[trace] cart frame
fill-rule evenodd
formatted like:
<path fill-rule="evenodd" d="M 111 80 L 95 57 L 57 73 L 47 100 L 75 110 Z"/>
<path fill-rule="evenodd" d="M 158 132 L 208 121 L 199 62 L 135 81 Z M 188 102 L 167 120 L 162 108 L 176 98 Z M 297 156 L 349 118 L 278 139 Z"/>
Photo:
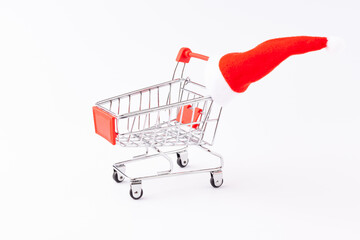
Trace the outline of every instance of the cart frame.
<path fill-rule="evenodd" d="M 222 156 L 206 147 L 213 145 L 222 110 L 221 106 L 214 107 L 213 99 L 207 95 L 205 86 L 183 77 L 185 66 L 191 57 L 196 57 L 206 60 L 206 56 L 193 53 L 188 48 L 181 48 L 177 58 L 178 62 L 175 68 L 172 80 L 152 86 L 120 95 L 97 102 L 93 108 L 96 133 L 102 136 L 114 145 L 125 147 L 145 147 L 145 153 L 113 164 L 113 179 L 117 182 L 122 182 L 126 179 L 130 179 L 130 196 L 134 199 L 139 199 L 143 196 L 142 181 L 150 179 L 199 173 L 210 173 L 210 182 L 213 187 L 218 188 L 223 184 L 223 175 L 222 170 L 224 163 Z M 206 167 L 193 170 L 181 171 L 174 171 L 174 165 L 170 155 L 177 154 L 177 163 L 182 169 L 188 165 L 188 146 L 195 146 L 212 155 L 218 159 L 218 165 L 214 167 Z M 159 157 L 168 161 L 169 165 L 167 170 L 148 175 L 136 176 L 131 176 L 126 173 L 126 165 L 136 162 Z M 181 78 L 173 79 L 180 61 L 184 63 L 181 74 Z M 160 148 L 172 147 L 177 147 L 171 150 L 163 150 Z M 155 152 L 150 154 L 148 150 L 152 150 Z M 190 54 L 191 56 L 186 58 Z"/>

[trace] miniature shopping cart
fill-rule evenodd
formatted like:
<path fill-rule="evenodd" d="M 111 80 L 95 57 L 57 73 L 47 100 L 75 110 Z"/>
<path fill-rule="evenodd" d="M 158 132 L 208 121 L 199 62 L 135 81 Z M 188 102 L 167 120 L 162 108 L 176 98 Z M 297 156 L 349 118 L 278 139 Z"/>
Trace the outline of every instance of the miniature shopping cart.
<path fill-rule="evenodd" d="M 111 144 L 126 147 L 143 147 L 146 153 L 114 164 L 113 169 L 113 179 L 120 184 L 126 178 L 130 180 L 130 196 L 134 199 L 139 199 L 143 196 L 142 180 L 188 174 L 209 172 L 211 176 L 210 181 L 211 185 L 216 188 L 220 187 L 224 181 L 222 172 L 223 160 L 221 156 L 207 148 L 213 144 L 222 110 L 221 106 L 217 106 L 211 97 L 206 94 L 205 86 L 183 77 L 184 69 L 192 56 L 207 61 L 208 57 L 191 52 L 189 48 L 182 48 L 179 52 L 175 69 L 172 80 L 100 101 L 93 108 L 93 114 L 96 133 L 108 140 Z M 138 176 L 129 176 L 125 171 L 127 165 L 145 159 L 161 157 L 169 163 L 169 168 L 164 171 L 159 171 L 153 174 Z M 215 167 L 207 167 L 198 169 L 183 171 L 189 162 L 187 149 L 191 146 L 196 146 L 212 155 L 212 159 L 218 162 Z M 180 78 L 175 78 L 180 61 L 183 65 Z M 180 171 L 173 170 L 175 158 L 179 167 Z"/>

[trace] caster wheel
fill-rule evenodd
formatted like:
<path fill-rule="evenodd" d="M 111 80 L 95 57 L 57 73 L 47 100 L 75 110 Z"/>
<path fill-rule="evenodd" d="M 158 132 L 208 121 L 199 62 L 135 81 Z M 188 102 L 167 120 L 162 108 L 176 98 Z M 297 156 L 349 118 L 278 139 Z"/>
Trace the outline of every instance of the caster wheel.
<path fill-rule="evenodd" d="M 115 169 L 113 172 L 113 178 L 115 182 L 120 183 L 125 180 L 124 176 L 123 176 L 119 174 L 118 173 Z"/>
<path fill-rule="evenodd" d="M 135 200 L 136 200 L 140 199 L 143 195 L 143 190 L 141 189 L 140 193 L 137 191 L 132 190 L 134 189 L 130 189 L 130 196 Z"/>
<path fill-rule="evenodd" d="M 215 183 L 215 181 L 213 177 L 211 177 L 210 181 L 211 185 L 215 188 L 220 188 L 218 187 L 222 186 L 223 182 L 223 179 L 220 180 L 222 181 L 218 180 L 220 181 Z"/>
<path fill-rule="evenodd" d="M 210 184 L 215 188 L 219 188 L 223 183 L 222 172 L 213 172 L 209 174 L 211 175 L 210 181 Z"/>
<path fill-rule="evenodd" d="M 182 168 L 186 167 L 188 164 L 189 160 L 187 156 L 187 152 L 180 152 L 182 153 L 177 153 L 177 164 Z"/>

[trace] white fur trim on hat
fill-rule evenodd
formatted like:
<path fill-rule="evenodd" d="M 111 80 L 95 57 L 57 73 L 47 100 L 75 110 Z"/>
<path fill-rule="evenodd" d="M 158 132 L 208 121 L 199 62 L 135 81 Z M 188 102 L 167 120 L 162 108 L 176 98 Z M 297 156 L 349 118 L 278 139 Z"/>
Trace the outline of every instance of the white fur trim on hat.
<path fill-rule="evenodd" d="M 225 106 L 232 99 L 239 94 L 233 91 L 227 83 L 222 74 L 219 68 L 219 62 L 221 57 L 210 57 L 207 63 L 206 69 L 205 72 L 205 84 L 207 88 L 209 94 L 218 105 Z"/>
<path fill-rule="evenodd" d="M 335 53 L 339 53 L 343 51 L 345 47 L 345 43 L 344 39 L 336 36 L 329 36 L 331 37 L 327 37 L 327 41 L 328 40 L 326 49 L 330 51 Z"/>

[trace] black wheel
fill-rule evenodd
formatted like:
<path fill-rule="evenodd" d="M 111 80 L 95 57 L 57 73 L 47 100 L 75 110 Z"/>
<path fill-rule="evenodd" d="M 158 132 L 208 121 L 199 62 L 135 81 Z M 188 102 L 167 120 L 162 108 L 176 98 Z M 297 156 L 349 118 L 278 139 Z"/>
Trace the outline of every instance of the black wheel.
<path fill-rule="evenodd" d="M 119 177 L 117 171 L 114 170 L 113 173 L 113 178 L 115 182 L 120 183 L 124 180 L 124 177 L 120 175 Z"/>
<path fill-rule="evenodd" d="M 177 152 L 177 164 L 182 168 L 186 167 L 188 164 L 189 160 L 187 159 L 181 159 L 179 152 L 178 154 Z"/>
<path fill-rule="evenodd" d="M 210 181 L 211 185 L 215 188 L 220 188 L 218 187 L 222 186 L 223 182 L 223 179 L 221 179 L 221 183 L 216 183 L 215 185 L 215 181 L 213 177 L 211 175 Z"/>
<path fill-rule="evenodd" d="M 134 196 L 131 188 L 130 190 L 130 196 L 135 200 L 136 200 L 140 199 L 143 195 L 143 191 L 141 188 L 141 192 L 139 196 L 137 197 Z"/>

